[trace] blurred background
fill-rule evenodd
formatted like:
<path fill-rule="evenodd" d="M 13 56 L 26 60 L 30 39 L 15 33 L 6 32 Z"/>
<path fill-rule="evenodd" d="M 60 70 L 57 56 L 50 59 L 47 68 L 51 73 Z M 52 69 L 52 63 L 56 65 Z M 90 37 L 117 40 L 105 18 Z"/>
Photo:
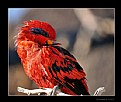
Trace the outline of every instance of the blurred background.
<path fill-rule="evenodd" d="M 108 9 L 96 9 L 78 8 L 72 9 L 74 8 L 68 9 L 64 8 L 62 9 L 56 8 L 58 9 L 48 8 L 43 9 L 35 8 L 9 8 L 8 11 L 8 31 L 9 53 L 9 58 L 8 79 L 8 95 L 24 95 L 26 94 L 19 93 L 17 92 L 17 88 L 18 86 L 30 89 L 38 88 L 37 87 L 33 81 L 29 79 L 27 75 L 24 72 L 23 68 L 17 55 L 14 43 L 15 40 L 14 37 L 18 32 L 19 26 L 20 28 L 24 20 L 25 21 L 26 21 L 34 19 L 48 22 L 50 24 L 54 27 L 57 33 L 57 41 L 62 43 L 62 46 L 71 52 L 77 59 L 80 64 L 84 69 L 86 73 L 87 77 L 87 83 L 89 87 L 90 94 L 93 95 L 96 89 L 100 87 L 104 86 L 106 90 L 102 95 L 108 96 L 109 95 L 114 96 L 115 94 L 115 48 L 114 50 L 115 46 L 114 47 L 115 41 L 115 9 L 112 8 Z"/>

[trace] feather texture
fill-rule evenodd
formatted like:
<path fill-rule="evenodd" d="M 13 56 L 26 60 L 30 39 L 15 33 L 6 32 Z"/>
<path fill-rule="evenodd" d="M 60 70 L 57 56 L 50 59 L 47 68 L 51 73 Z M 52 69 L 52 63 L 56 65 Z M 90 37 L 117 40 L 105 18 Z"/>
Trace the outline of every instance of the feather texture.
<path fill-rule="evenodd" d="M 51 40 L 55 41 L 55 30 L 49 24 L 42 22 L 34 20 L 27 22 L 25 22 L 25 26 L 23 26 L 18 34 L 16 41 L 17 51 L 18 54 L 21 59 L 24 69 L 26 73 L 30 78 L 30 79 L 34 80 L 38 87 L 51 88 L 58 84 L 63 92 L 68 94 L 77 95 L 83 94 L 84 95 L 89 95 L 89 92 L 88 87 L 86 81 L 86 75 L 83 69 L 79 64 L 74 56 L 67 51 L 67 50 L 63 48 L 59 45 L 53 44 L 49 45 L 47 44 L 47 40 Z"/>

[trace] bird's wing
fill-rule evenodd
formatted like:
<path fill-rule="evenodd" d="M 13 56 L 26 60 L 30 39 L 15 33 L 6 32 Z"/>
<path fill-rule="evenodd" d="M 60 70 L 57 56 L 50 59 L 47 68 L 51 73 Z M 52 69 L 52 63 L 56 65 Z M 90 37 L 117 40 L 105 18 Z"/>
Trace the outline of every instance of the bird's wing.
<path fill-rule="evenodd" d="M 52 46 L 54 47 L 50 47 L 50 48 L 52 52 L 51 55 L 52 59 L 51 63 L 52 62 L 51 66 L 48 67 L 48 69 L 52 76 L 54 78 L 60 83 L 64 86 L 65 86 L 75 93 L 76 94 L 90 94 L 88 93 L 88 89 L 85 79 L 86 79 L 85 77 L 86 75 L 83 69 L 76 60 L 76 58 L 65 49 L 59 46 Z"/>

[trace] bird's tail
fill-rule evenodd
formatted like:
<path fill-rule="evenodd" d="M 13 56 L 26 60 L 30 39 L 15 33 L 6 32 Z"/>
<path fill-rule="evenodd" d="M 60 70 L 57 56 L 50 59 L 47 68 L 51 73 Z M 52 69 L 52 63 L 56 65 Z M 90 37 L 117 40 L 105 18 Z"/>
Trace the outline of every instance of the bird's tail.
<path fill-rule="evenodd" d="M 87 84 L 86 79 L 79 79 L 81 80 L 75 79 L 69 79 L 74 81 L 73 82 L 72 84 L 71 81 L 65 84 L 66 85 L 63 85 L 67 87 L 62 87 L 61 89 L 64 93 L 72 95 L 90 95 Z"/>

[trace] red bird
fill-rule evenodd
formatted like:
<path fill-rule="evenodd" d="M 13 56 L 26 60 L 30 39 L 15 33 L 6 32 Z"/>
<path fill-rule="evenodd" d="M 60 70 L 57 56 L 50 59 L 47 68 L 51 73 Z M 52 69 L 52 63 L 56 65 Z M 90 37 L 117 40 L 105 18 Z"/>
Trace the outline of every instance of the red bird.
<path fill-rule="evenodd" d="M 72 95 L 89 95 L 89 92 L 88 87 L 86 81 L 86 75 L 83 69 L 79 64 L 74 56 L 71 54 L 65 49 L 60 46 L 61 44 L 56 42 L 56 33 L 53 27 L 49 24 L 48 23 L 36 20 L 32 20 L 24 22 L 25 25 L 20 28 L 20 31 L 17 36 L 16 42 L 17 52 L 20 58 L 24 68 L 25 72 L 30 78 L 30 79 L 34 80 L 38 87 L 48 88 L 52 88 L 57 85 L 58 85 L 62 92 Z"/>

